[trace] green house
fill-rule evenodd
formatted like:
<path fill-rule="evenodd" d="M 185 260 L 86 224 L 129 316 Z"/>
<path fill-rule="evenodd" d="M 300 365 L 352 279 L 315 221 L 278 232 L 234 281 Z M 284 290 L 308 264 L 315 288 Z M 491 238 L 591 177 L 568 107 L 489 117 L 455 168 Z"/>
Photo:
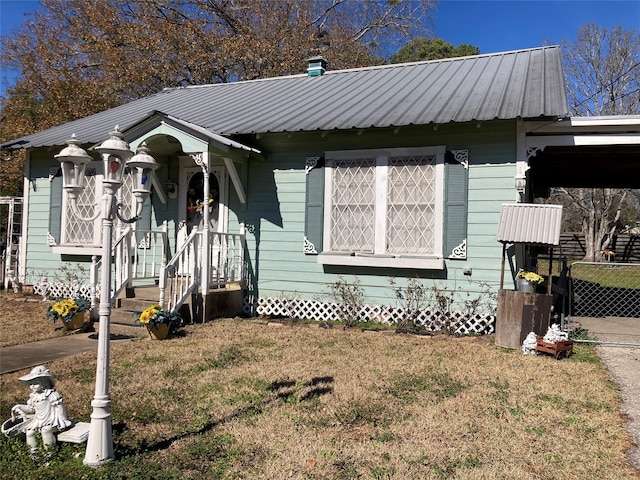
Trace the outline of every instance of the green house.
<path fill-rule="evenodd" d="M 336 318 L 335 284 L 362 290 L 364 307 L 358 314 L 364 319 L 392 320 L 399 305 L 398 291 L 415 282 L 461 298 L 479 298 L 485 302 L 500 286 L 502 249 L 495 236 L 502 204 L 531 201 L 530 162 L 543 148 L 538 133 L 543 126 L 552 144 L 560 137 L 553 130 L 569 114 L 558 46 L 467 57 L 336 71 L 312 68 L 305 74 L 241 82 L 169 89 L 133 102 L 4 144 L 2 148 L 26 148 L 23 230 L 20 269 L 22 281 L 53 294 L 54 280 L 67 275 L 79 279 L 78 289 L 90 293 L 100 267 L 101 219 L 89 219 L 103 193 L 103 166 L 96 148 L 117 125 L 133 151 L 144 142 L 159 165 L 142 215 L 134 224 L 116 223 L 113 235 L 113 297 L 144 285 L 158 285 L 160 299 L 170 309 L 197 298 L 201 306 L 196 317 L 209 318 L 217 313 L 215 292 L 240 291 L 235 313 L 297 316 L 321 320 Z M 87 185 L 72 207 L 56 157 L 73 134 L 93 159 L 86 169 Z M 133 212 L 132 182 L 126 172 L 118 195 L 124 217 Z M 465 327 L 469 331 L 491 331 L 491 308 Z"/>

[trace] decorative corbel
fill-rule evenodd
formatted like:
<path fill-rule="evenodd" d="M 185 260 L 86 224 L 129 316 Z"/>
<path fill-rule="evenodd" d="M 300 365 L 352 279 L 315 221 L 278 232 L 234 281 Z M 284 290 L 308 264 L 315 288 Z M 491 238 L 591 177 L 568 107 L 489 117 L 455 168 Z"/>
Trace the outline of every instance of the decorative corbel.
<path fill-rule="evenodd" d="M 50 182 L 52 182 L 54 178 L 61 175 L 61 169 L 58 165 L 58 167 L 53 167 L 49 168 L 49 172 L 48 177 Z"/>
<path fill-rule="evenodd" d="M 462 241 L 462 243 L 454 248 L 449 256 L 450 259 L 465 259 L 467 258 L 466 247 L 466 239 Z"/>
<path fill-rule="evenodd" d="M 314 244 L 305 236 L 304 238 L 304 242 L 303 251 L 305 254 L 316 254 L 318 253 L 316 248 Z"/>
<path fill-rule="evenodd" d="M 209 169 L 207 153 L 205 152 L 197 152 L 199 153 L 190 154 L 190 156 L 198 166 L 202 168 L 203 172 L 203 173 L 207 174 Z"/>
<path fill-rule="evenodd" d="M 318 166 L 319 161 L 321 157 L 306 157 L 305 164 L 305 174 L 309 174 L 311 170 L 312 170 Z"/>
<path fill-rule="evenodd" d="M 537 155 L 538 153 L 543 151 L 544 149 L 544 147 L 528 147 L 527 150 L 527 158 L 528 160 Z"/>
<path fill-rule="evenodd" d="M 450 150 L 453 155 L 454 160 L 461 164 L 464 168 L 468 170 L 469 166 L 469 151 L 465 149 L 466 150 Z"/>

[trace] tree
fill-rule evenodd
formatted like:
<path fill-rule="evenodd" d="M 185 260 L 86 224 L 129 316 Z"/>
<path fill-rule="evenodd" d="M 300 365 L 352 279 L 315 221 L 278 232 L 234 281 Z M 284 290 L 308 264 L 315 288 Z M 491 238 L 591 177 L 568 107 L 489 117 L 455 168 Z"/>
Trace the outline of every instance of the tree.
<path fill-rule="evenodd" d="M 4 119 L 0 139 L 6 140 L 91 114 L 160 91 L 164 88 L 262 78 L 304 72 L 305 58 L 322 52 L 329 60 L 332 68 L 367 66 L 376 63 L 375 51 L 381 37 L 392 38 L 419 33 L 423 30 L 422 19 L 432 6 L 432 0 L 134 0 L 42 0 L 42 7 L 14 36 L 2 38 L 2 67 L 18 70 L 21 74 L 15 86 L 8 89 L 2 107 Z"/>
<path fill-rule="evenodd" d="M 431 38 L 419 37 L 411 40 L 404 45 L 396 54 L 392 55 L 390 59 L 391 63 L 399 63 L 439 59 L 474 55 L 478 55 L 480 52 L 479 48 L 468 44 L 461 44 L 456 47 L 452 44 L 440 38 Z"/>
<path fill-rule="evenodd" d="M 262 78 L 304 72 L 306 57 L 322 53 L 329 59 L 331 68 L 367 66 L 381 61 L 376 55 L 382 37 L 388 43 L 424 31 L 423 19 L 433 6 L 433 0 L 61 0 L 41 0 L 41 7 L 13 36 L 2 36 L 1 67 L 21 72 L 15 85 L 8 88 L 0 112 L 0 141 L 6 141 L 86 116 L 160 91 L 164 88 Z M 21 185 L 21 179 L 15 176 L 22 168 L 15 168 L 20 156 L 3 151 L 0 172 L 8 180 L 7 186 Z M 4 185 L 0 185 L 0 194 L 15 194 L 4 190 Z"/>
<path fill-rule="evenodd" d="M 609 31 L 594 24 L 581 26 L 573 43 L 563 42 L 564 54 L 564 69 L 566 73 L 571 113 L 575 115 L 608 115 L 637 114 L 640 110 L 640 36 L 633 30 L 624 30 L 619 26 Z M 565 217 L 578 224 L 585 237 L 586 260 L 595 261 L 599 252 L 608 248 L 614 236 L 627 223 L 634 223 L 638 218 L 638 190 L 602 188 L 557 188 L 552 191 L 551 201 L 565 205 Z"/>
<path fill-rule="evenodd" d="M 624 30 L 619 26 L 611 30 L 592 24 L 588 24 L 579 28 L 574 43 L 563 42 L 564 56 L 564 68 L 567 78 L 571 111 L 573 115 L 615 115 L 640 113 L 640 37 L 635 30 Z"/>

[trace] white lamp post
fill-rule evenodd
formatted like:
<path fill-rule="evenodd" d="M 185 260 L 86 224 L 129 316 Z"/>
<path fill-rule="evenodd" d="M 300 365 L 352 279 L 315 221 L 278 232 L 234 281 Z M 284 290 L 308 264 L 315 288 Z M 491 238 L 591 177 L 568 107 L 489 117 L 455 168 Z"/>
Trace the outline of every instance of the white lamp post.
<path fill-rule="evenodd" d="M 95 394 L 91 404 L 93 408 L 84 464 L 93 467 L 97 467 L 114 459 L 109 388 L 109 367 L 111 296 L 110 291 L 111 280 L 112 234 L 114 215 L 126 223 L 133 223 L 139 218 L 145 199 L 149 196 L 154 172 L 160 166 L 148 153 L 146 145 L 142 144 L 135 155 L 130 151 L 129 146 L 116 126 L 110 137 L 94 149 L 102 155 L 103 165 L 103 191 L 102 203 L 92 218 L 82 218 L 76 207 L 77 196 L 84 188 L 84 177 L 86 165 L 92 158 L 79 146 L 74 134 L 66 146 L 55 158 L 62 164 L 63 183 L 74 214 L 85 221 L 92 221 L 102 214 L 102 267 L 99 318 L 99 329 Z M 116 204 L 116 194 L 122 183 L 125 164 L 130 168 L 134 176 L 134 186 L 133 193 L 136 200 L 135 216 L 129 219 L 122 218 L 119 211 L 121 204 Z"/>

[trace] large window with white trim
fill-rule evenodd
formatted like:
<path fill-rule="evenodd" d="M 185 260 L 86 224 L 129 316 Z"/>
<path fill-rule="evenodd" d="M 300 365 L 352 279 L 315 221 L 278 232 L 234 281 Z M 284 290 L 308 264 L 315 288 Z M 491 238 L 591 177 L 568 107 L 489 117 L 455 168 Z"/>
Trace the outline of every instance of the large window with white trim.
<path fill-rule="evenodd" d="M 92 220 L 87 220 L 94 216 L 102 207 L 101 200 L 103 195 L 102 180 L 102 162 L 92 162 L 86 168 L 85 187 L 77 197 L 75 210 L 72 206 L 67 194 L 62 187 L 62 179 L 58 169 L 51 174 L 51 207 L 49 227 L 49 242 L 50 246 L 75 247 L 100 247 L 102 243 L 101 215 Z M 134 180 L 127 168 L 123 176 L 123 183 L 117 194 L 117 202 L 121 204 L 121 215 L 126 218 L 130 217 L 133 213 L 132 208 L 135 203 L 133 193 Z M 116 219 L 114 223 L 113 235 L 115 239 L 125 225 Z"/>
<path fill-rule="evenodd" d="M 327 152 L 326 157 L 324 206 L 324 247 L 319 262 L 331 264 L 439 268 L 443 254 L 444 157 L 445 151 L 444 146 L 423 148 L 397 148 L 393 149 Z"/>

